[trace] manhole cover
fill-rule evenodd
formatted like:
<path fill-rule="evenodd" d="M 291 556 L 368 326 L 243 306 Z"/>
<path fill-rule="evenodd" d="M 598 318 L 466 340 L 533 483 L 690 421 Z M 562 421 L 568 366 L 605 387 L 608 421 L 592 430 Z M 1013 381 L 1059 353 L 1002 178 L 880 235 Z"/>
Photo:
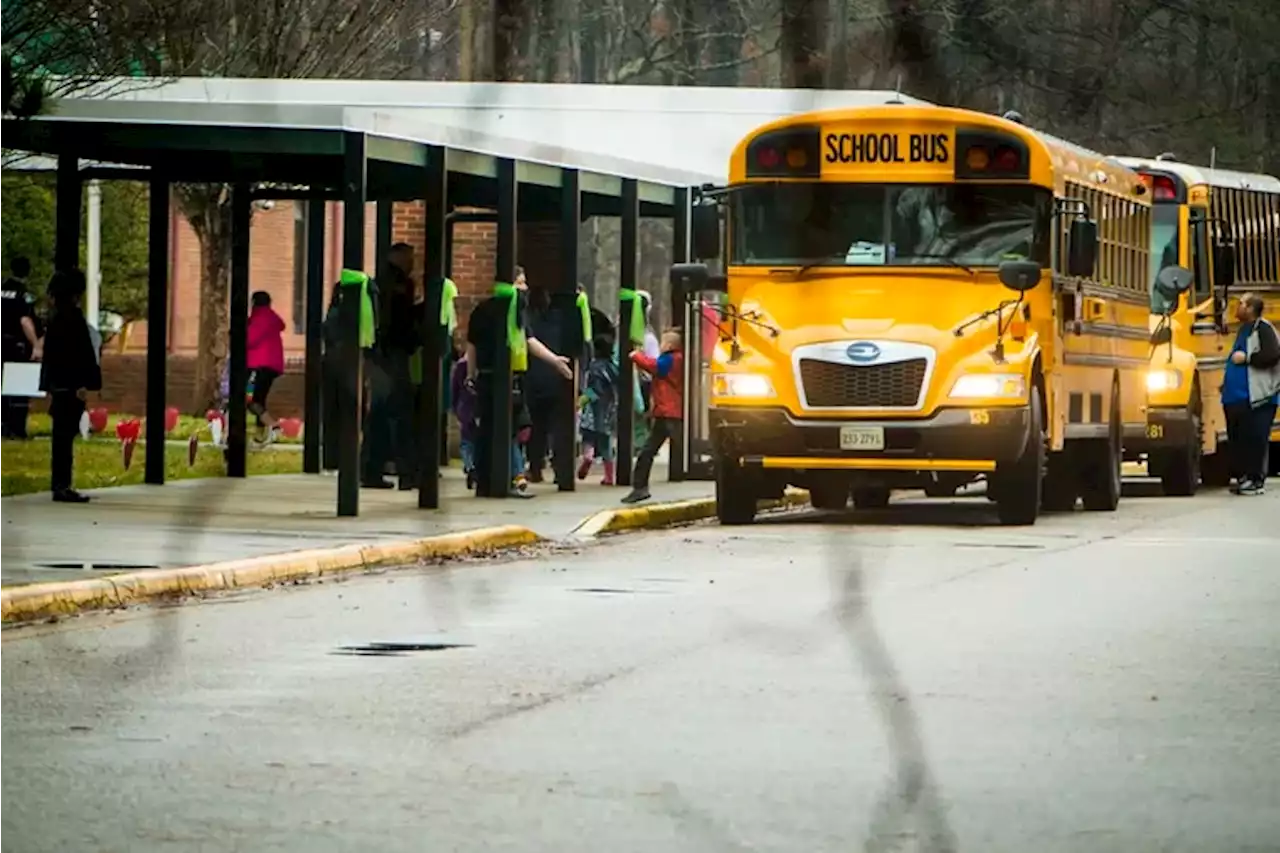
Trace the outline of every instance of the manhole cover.
<path fill-rule="evenodd" d="M 360 656 L 400 656 L 409 652 L 440 651 L 459 648 L 472 648 L 471 644 L 450 643 L 438 642 L 433 643 L 409 642 L 382 642 L 357 645 L 347 645 L 341 646 L 332 654 Z"/>
<path fill-rule="evenodd" d="M 37 563 L 35 567 L 59 570 L 125 571 L 155 569 L 161 568 L 154 564 L 146 564 L 111 562 L 59 562 Z"/>

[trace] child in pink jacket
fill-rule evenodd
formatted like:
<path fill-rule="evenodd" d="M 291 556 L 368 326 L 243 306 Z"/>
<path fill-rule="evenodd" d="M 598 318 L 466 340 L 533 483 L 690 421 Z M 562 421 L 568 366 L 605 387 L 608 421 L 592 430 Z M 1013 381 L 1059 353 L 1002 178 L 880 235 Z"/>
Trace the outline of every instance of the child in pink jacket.
<path fill-rule="evenodd" d="M 279 430 L 278 420 L 266 411 L 267 400 L 272 384 L 284 371 L 285 366 L 283 340 L 285 321 L 272 309 L 270 293 L 259 291 L 252 294 L 252 309 L 248 320 L 247 337 L 247 363 L 251 400 L 248 409 L 255 415 L 260 431 L 266 433 L 259 439 L 268 443 L 276 438 Z"/>

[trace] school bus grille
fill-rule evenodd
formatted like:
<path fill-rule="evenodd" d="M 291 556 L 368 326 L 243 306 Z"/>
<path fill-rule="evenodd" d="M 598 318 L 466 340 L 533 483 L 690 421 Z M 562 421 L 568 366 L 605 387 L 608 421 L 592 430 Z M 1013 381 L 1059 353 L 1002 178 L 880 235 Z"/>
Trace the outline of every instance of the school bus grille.
<path fill-rule="evenodd" d="M 914 359 L 878 365 L 854 366 L 809 359 L 800 359 L 800 374 L 807 405 L 816 408 L 828 407 L 837 408 L 865 407 L 870 408 L 908 408 L 916 406 L 925 376 L 927 364 L 925 359 Z"/>

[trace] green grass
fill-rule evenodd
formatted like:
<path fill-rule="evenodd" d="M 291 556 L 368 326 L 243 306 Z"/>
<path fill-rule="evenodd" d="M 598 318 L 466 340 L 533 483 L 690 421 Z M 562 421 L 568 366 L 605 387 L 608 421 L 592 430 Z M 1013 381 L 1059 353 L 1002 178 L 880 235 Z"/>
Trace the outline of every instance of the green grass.
<path fill-rule="evenodd" d="M 171 440 L 186 440 L 194 433 L 203 431 L 208 436 L 208 424 L 205 419 L 180 414 L 177 426 L 167 437 Z M 47 414 L 32 412 L 28 419 L 28 436 L 48 438 L 51 434 L 51 419 Z M 110 413 L 105 431 L 101 435 L 115 442 L 115 430 L 117 422 L 123 419 L 136 418 L 141 422 L 143 417 L 126 413 Z M 276 442 L 283 444 L 301 444 L 301 436 L 291 439 L 281 435 Z M 256 428 L 252 415 L 248 415 L 248 425 L 251 435 Z"/>
<path fill-rule="evenodd" d="M 124 470 L 120 443 L 112 437 L 75 441 L 74 484 L 80 490 L 142 483 L 145 469 L 145 443 L 139 442 L 135 449 L 130 469 Z M 0 442 L 0 495 L 6 496 L 48 491 L 50 487 L 50 463 L 51 443 L 44 439 Z M 222 450 L 202 443 L 193 466 L 188 465 L 186 446 L 166 445 L 166 480 L 173 480 L 224 476 L 225 472 Z M 296 450 L 264 450 L 247 453 L 248 475 L 302 473 L 302 454 Z"/>

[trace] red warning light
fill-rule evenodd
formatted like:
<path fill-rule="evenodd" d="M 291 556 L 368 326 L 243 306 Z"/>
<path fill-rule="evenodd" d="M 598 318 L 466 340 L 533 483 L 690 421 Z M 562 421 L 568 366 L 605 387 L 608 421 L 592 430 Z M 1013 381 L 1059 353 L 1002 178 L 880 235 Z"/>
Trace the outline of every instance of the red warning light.
<path fill-rule="evenodd" d="M 772 169 L 777 168 L 780 162 L 780 155 L 776 148 L 766 147 L 760 149 L 757 155 L 758 164 L 761 168 L 768 169 Z"/>

